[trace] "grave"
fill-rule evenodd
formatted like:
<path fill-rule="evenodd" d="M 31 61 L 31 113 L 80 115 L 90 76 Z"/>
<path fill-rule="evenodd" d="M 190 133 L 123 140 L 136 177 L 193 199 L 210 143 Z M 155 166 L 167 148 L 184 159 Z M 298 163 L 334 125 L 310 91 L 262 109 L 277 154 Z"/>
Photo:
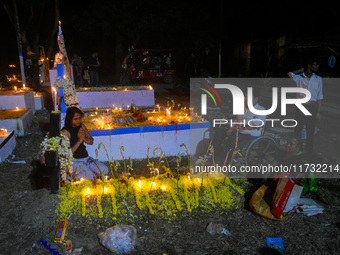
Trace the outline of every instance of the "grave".
<path fill-rule="evenodd" d="M 9 130 L 13 130 L 16 136 L 23 136 L 27 134 L 27 131 L 30 127 L 34 117 L 32 109 L 25 108 L 21 109 L 17 108 L 19 109 L 14 109 L 0 110 L 0 127 Z"/>
<path fill-rule="evenodd" d="M 44 108 L 44 99 L 43 94 L 39 93 L 40 92 L 35 92 L 34 95 L 35 110 L 43 110 Z"/>
<path fill-rule="evenodd" d="M 4 161 L 9 156 L 10 156 L 16 145 L 15 134 L 14 136 L 14 131 L 0 130 L 0 163 Z"/>
<path fill-rule="evenodd" d="M 201 123 L 195 123 L 175 124 L 165 125 L 145 126 L 97 130 L 91 130 L 90 132 L 94 139 L 93 145 L 85 145 L 90 155 L 95 156 L 100 143 L 104 143 L 111 161 L 112 157 L 117 160 L 121 159 L 120 146 L 124 146 L 124 157 L 126 158 L 130 157 L 133 159 L 145 159 L 147 156 L 147 148 L 150 148 L 149 157 L 158 157 L 159 155 L 153 155 L 153 151 L 155 147 L 160 147 L 166 156 L 176 156 L 178 153 L 183 154 L 185 153 L 185 147 L 180 144 L 185 144 L 189 150 L 189 154 L 194 155 L 198 143 L 202 138 L 204 133 L 210 126 L 210 122 L 203 122 Z M 103 149 L 99 149 L 98 158 L 101 161 L 109 161 Z"/>
<path fill-rule="evenodd" d="M 34 94 L 32 89 L 25 89 L 19 88 L 21 89 L 6 91 L 0 91 L 0 109 L 10 109 L 23 108 L 27 108 L 31 109 L 33 114 L 35 113 L 35 103 Z"/>

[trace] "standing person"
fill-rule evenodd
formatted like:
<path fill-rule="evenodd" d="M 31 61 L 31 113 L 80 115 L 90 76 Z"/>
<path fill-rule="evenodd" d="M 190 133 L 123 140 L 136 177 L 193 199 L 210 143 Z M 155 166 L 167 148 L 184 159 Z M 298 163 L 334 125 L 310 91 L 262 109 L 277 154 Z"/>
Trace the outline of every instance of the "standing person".
<path fill-rule="evenodd" d="M 90 86 L 95 87 L 99 86 L 99 70 L 100 64 L 98 58 L 98 54 L 99 53 L 95 52 L 94 53 L 93 52 L 89 58 L 88 62 L 90 79 Z"/>
<path fill-rule="evenodd" d="M 314 135 L 316 123 L 318 121 L 320 121 L 321 115 L 320 113 L 323 94 L 322 78 L 315 74 L 319 69 L 319 65 L 317 61 L 312 60 L 306 62 L 305 67 L 291 72 L 288 72 L 288 76 L 293 79 L 297 83 L 297 87 L 304 88 L 310 91 L 311 97 L 310 101 L 304 104 L 305 108 L 313 115 L 305 116 L 300 110 L 296 108 L 295 113 L 295 118 L 298 123 L 294 131 L 294 136 L 298 139 L 300 139 L 304 125 L 306 125 L 306 136 L 307 134 L 306 149 L 307 153 L 311 154 L 313 153 Z M 302 98 L 305 96 L 302 94 L 297 94 L 297 98 Z"/>
<path fill-rule="evenodd" d="M 82 59 L 78 55 L 74 54 L 73 57 L 72 61 L 73 71 L 74 81 L 75 85 L 80 86 L 78 87 L 83 87 L 83 77 L 84 63 Z"/>
<path fill-rule="evenodd" d="M 28 84 L 25 84 L 32 88 L 39 89 L 40 87 L 39 74 L 39 70 L 38 61 L 36 57 L 35 58 L 35 53 L 31 51 L 30 50 L 27 54 L 27 57 L 25 61 L 26 73 Z"/>
<path fill-rule="evenodd" d="M 79 108 L 75 107 L 71 107 L 66 110 L 65 124 L 62 130 L 63 134 L 70 139 L 70 144 L 73 156 L 76 160 L 73 164 L 73 173 L 76 180 L 82 178 L 92 180 L 96 178 L 95 176 L 96 174 L 101 176 L 103 174 L 108 175 L 108 167 L 104 164 L 96 160 L 89 156 L 84 143 L 91 145 L 93 144 L 94 139 L 89 132 L 86 127 L 82 122 L 84 114 Z"/>

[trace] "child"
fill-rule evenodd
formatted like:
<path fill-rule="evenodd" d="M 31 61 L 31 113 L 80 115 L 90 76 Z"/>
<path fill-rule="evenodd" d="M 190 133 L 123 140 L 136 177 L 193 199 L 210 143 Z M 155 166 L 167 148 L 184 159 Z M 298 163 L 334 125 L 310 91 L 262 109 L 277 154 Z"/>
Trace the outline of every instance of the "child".
<path fill-rule="evenodd" d="M 94 140 L 90 133 L 82 122 L 82 118 L 84 117 L 84 113 L 80 109 L 76 107 L 69 107 L 66 112 L 65 124 L 62 130 L 63 134 L 69 138 L 73 156 L 77 160 L 73 162 L 73 173 L 76 180 L 82 178 L 91 180 L 95 179 L 95 174 L 103 175 L 102 174 L 108 175 L 108 167 L 104 164 L 96 160 L 89 156 L 84 143 L 92 145 Z"/>

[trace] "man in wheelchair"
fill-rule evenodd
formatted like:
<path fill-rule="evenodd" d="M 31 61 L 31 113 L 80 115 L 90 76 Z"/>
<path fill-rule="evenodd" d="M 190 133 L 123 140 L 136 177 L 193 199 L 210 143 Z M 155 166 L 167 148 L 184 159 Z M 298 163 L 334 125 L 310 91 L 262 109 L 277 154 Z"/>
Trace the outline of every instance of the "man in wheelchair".
<path fill-rule="evenodd" d="M 212 142 L 213 148 L 214 148 L 215 162 L 220 165 L 224 163 L 226 156 L 229 150 L 235 149 L 236 141 L 237 143 L 237 147 L 241 148 L 254 139 L 262 135 L 263 133 L 263 127 L 255 127 L 257 126 L 261 126 L 261 123 L 265 123 L 266 117 L 265 115 L 257 115 L 251 112 L 248 108 L 247 104 L 247 100 L 248 94 L 244 92 L 245 96 L 245 100 L 244 103 L 245 111 L 244 115 L 238 115 L 234 121 L 234 125 L 228 128 L 224 127 L 215 127 L 215 131 Z M 253 100 L 254 108 L 258 110 L 264 110 L 266 109 L 259 104 L 259 99 L 260 93 L 259 89 L 253 87 Z M 251 126 L 247 125 L 250 120 Z"/>

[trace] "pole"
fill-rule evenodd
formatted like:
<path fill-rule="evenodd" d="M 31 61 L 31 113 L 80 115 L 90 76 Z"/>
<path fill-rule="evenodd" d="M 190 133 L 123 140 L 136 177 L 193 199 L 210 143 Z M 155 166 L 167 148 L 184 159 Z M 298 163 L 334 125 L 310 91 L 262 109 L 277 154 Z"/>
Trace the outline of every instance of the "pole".
<path fill-rule="evenodd" d="M 18 13 L 17 8 L 16 0 L 13 0 L 14 13 L 16 33 L 17 39 L 18 48 L 19 56 L 19 61 L 20 65 L 21 75 L 22 84 L 25 85 L 26 85 L 26 80 L 25 76 L 24 63 L 22 49 L 22 45 L 20 29 Z"/>
<path fill-rule="evenodd" d="M 45 153 L 45 158 L 46 166 L 49 167 L 50 171 L 50 193 L 52 194 L 56 194 L 59 192 L 60 188 L 60 165 L 58 159 L 58 153 L 55 151 L 48 151 L 46 152 Z M 50 137 L 53 137 L 60 136 L 60 113 L 50 113 Z"/>
<path fill-rule="evenodd" d="M 223 0 L 220 0 L 220 32 L 219 39 L 220 37 L 219 46 L 219 52 L 218 61 L 219 67 L 218 78 L 221 78 L 222 74 L 221 68 L 222 69 L 221 65 L 222 55 L 222 41 L 223 25 Z"/>

